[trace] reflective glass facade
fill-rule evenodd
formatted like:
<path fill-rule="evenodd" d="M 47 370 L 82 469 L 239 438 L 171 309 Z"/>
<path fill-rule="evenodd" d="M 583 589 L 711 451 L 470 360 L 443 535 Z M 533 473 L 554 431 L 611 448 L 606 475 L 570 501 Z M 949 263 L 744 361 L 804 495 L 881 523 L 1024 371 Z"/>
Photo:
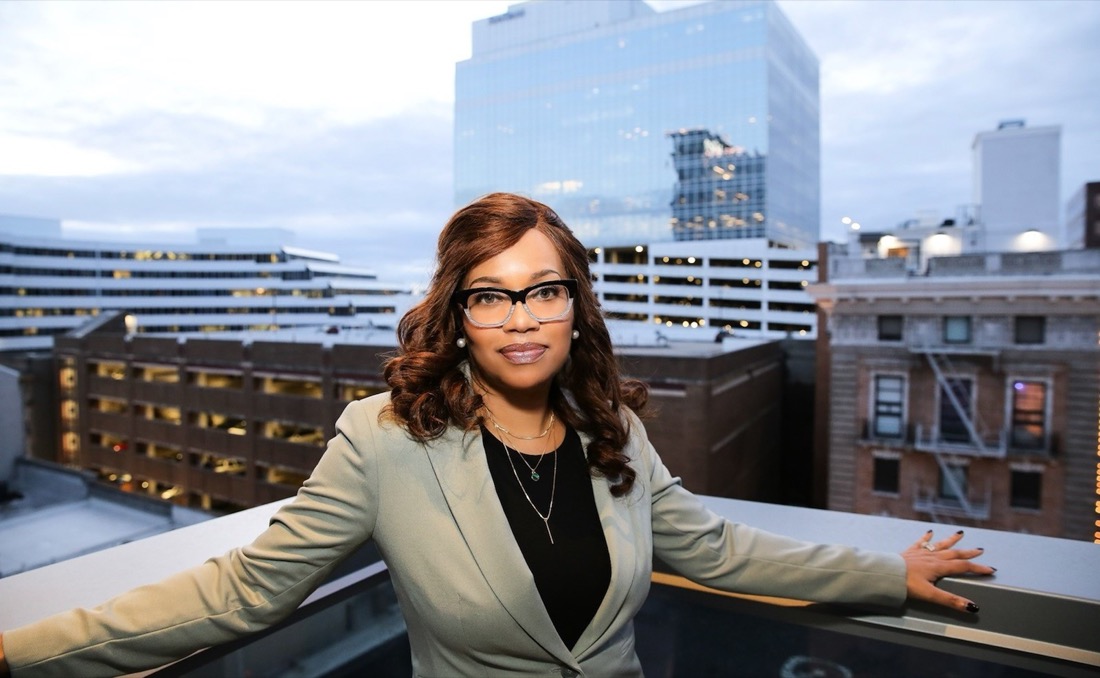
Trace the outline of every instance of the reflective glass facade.
<path fill-rule="evenodd" d="M 820 204 L 818 63 L 776 4 L 766 1 L 713 2 L 658 14 L 640 2 L 556 2 L 516 4 L 506 14 L 475 22 L 473 57 L 456 65 L 455 174 L 457 205 L 498 189 L 519 192 L 550 203 L 586 243 L 607 245 L 672 240 L 676 226 L 700 216 L 687 239 L 764 237 L 781 244 L 805 248 L 818 240 Z M 721 141 L 709 146 L 724 171 L 688 190 L 704 209 L 697 214 L 672 211 L 686 191 L 673 154 L 690 130 Z M 739 193 L 753 197 L 751 211 L 734 202 Z M 736 166 L 742 158 L 753 158 L 749 165 Z M 752 177 L 737 174 L 752 169 Z"/>

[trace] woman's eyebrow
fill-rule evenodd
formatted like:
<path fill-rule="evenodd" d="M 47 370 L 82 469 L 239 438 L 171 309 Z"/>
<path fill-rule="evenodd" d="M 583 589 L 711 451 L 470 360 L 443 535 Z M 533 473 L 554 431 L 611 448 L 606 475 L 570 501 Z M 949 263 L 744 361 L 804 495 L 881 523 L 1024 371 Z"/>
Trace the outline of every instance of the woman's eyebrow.
<path fill-rule="evenodd" d="M 469 282 L 470 286 L 480 283 L 488 283 L 500 286 L 504 285 L 503 284 L 500 278 L 493 276 L 481 276 Z M 533 281 L 551 274 L 556 275 L 560 277 L 561 275 L 556 269 L 548 268 L 532 274 L 529 279 Z"/>

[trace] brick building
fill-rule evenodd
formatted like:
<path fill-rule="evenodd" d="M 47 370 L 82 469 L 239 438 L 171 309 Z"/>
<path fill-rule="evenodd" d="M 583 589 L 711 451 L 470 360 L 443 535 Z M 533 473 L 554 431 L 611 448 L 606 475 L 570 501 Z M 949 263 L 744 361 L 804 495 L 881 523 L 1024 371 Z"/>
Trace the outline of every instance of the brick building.
<path fill-rule="evenodd" d="M 974 254 L 931 259 L 923 275 L 906 269 L 904 259 L 861 259 L 830 252 L 824 280 L 810 289 L 827 319 L 828 331 L 819 337 L 818 422 L 828 422 L 818 433 L 819 460 L 828 473 L 827 508 L 1099 541 L 1100 439 L 1097 434 L 1100 385 L 1100 250 L 1053 252 Z"/>
<path fill-rule="evenodd" d="M 385 390 L 380 367 L 394 346 L 341 343 L 335 337 L 302 341 L 178 338 L 126 334 L 122 315 L 105 316 L 80 331 L 57 338 L 56 351 L 61 462 L 96 472 L 101 480 L 188 506 L 226 512 L 291 496 L 317 463 L 341 411 L 350 401 Z M 618 351 L 626 373 L 652 385 L 651 403 L 656 416 L 646 422 L 648 435 L 673 472 L 683 477 L 686 487 L 703 494 L 775 501 L 784 499 L 781 405 L 784 391 L 784 354 L 779 342 L 727 339 L 722 342 L 623 348 Z"/>

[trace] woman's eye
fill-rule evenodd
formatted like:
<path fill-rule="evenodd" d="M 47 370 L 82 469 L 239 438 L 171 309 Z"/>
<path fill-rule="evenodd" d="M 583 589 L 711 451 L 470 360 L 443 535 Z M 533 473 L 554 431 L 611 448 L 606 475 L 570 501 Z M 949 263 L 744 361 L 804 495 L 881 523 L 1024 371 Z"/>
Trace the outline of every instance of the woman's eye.
<path fill-rule="evenodd" d="M 548 286 L 536 289 L 535 291 L 535 295 L 538 300 L 549 300 L 558 297 L 562 292 L 562 288 L 559 286 Z"/>
<path fill-rule="evenodd" d="M 470 299 L 471 305 L 492 305 L 503 302 L 504 295 L 494 292 L 475 293 Z"/>

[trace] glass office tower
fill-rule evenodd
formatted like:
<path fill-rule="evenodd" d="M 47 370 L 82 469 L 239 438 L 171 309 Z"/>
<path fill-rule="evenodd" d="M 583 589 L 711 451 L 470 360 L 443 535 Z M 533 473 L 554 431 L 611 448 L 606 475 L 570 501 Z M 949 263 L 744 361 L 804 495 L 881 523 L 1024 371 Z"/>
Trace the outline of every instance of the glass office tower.
<path fill-rule="evenodd" d="M 455 118 L 455 198 L 459 206 L 489 191 L 514 191 L 542 200 L 554 207 L 587 245 L 613 245 L 679 239 L 765 238 L 779 246 L 808 247 L 819 240 L 820 168 L 818 61 L 774 2 L 757 0 L 712 2 L 658 14 L 641 0 L 554 0 L 513 5 L 506 13 L 474 22 L 472 58 L 457 64 Z M 701 140 L 692 157 L 684 157 L 688 137 Z"/>

